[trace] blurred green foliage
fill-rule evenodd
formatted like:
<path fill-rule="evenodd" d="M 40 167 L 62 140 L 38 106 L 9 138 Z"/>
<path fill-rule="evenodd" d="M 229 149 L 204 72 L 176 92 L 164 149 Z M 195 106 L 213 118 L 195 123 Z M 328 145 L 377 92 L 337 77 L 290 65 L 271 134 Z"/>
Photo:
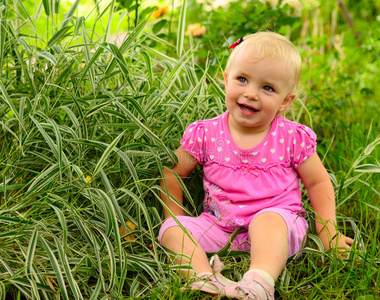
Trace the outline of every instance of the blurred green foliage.
<path fill-rule="evenodd" d="M 279 7 L 272 9 L 269 4 L 266 4 L 259 1 L 249 1 L 240 0 L 228 3 L 226 8 L 221 6 L 211 10 L 205 9 L 205 4 L 198 4 L 193 0 L 189 6 L 187 19 L 189 23 L 200 23 L 206 27 L 205 35 L 200 37 L 195 41 L 200 43 L 197 54 L 200 64 L 204 64 L 208 57 L 211 61 L 211 66 L 225 65 L 225 60 L 229 54 L 228 48 L 235 40 L 258 31 L 269 30 L 281 33 L 286 33 L 288 28 L 294 25 L 299 18 L 289 16 L 289 6 Z"/>

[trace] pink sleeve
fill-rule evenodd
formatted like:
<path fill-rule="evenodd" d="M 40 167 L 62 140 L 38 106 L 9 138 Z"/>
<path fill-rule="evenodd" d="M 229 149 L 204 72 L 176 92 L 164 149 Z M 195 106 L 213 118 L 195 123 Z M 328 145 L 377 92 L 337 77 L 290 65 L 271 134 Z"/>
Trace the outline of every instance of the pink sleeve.
<path fill-rule="evenodd" d="M 295 139 L 293 140 L 293 144 L 294 148 L 292 162 L 293 167 L 296 169 L 313 154 L 316 150 L 317 144 L 316 139 L 316 135 L 313 130 L 308 127 L 304 125 L 298 124 L 295 134 Z"/>
<path fill-rule="evenodd" d="M 184 149 L 195 158 L 196 158 L 199 164 L 203 164 L 205 156 L 205 142 L 204 125 L 202 121 L 198 121 L 189 125 L 185 131 L 182 138 L 181 142 L 180 142 L 183 148 Z"/>

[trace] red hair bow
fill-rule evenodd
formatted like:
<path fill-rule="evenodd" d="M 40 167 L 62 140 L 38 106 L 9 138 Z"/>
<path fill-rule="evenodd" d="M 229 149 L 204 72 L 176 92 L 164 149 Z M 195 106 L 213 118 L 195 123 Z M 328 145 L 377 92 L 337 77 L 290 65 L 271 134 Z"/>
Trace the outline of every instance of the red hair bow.
<path fill-rule="evenodd" d="M 243 37 L 233 43 L 229 48 L 229 49 L 233 49 L 234 48 L 242 42 L 243 42 Z"/>

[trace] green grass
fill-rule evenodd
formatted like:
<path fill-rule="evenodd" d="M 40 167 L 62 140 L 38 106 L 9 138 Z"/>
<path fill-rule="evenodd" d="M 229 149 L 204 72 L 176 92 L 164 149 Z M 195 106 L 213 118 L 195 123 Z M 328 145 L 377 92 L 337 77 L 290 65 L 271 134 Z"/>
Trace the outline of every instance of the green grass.
<path fill-rule="evenodd" d="M 173 45 L 147 31 L 148 19 L 142 20 L 119 47 L 107 40 L 109 29 L 105 24 L 103 33 L 94 33 L 83 17 L 60 19 L 53 16 L 45 19 L 44 2 L 39 3 L 40 11 L 31 13 L 24 11 L 20 1 L 14 1 L 3 10 L 0 37 L 0 139 L 0 299 L 104 299 L 204 299 L 204 295 L 189 291 L 179 291 L 183 284 L 174 267 L 166 261 L 166 252 L 155 240 L 163 220 L 159 196 L 160 192 L 159 182 L 163 166 L 168 166 L 168 158 L 175 160 L 173 151 L 177 148 L 183 131 L 190 122 L 219 115 L 224 109 L 224 91 L 208 66 L 197 66 L 197 46 L 189 46 L 184 35 L 184 7 L 180 18 L 177 43 Z M 289 118 L 298 119 L 313 127 L 320 137 L 318 150 L 331 174 L 337 194 L 338 212 L 342 218 L 341 229 L 362 242 L 362 247 L 356 246 L 345 261 L 335 254 L 318 250 L 319 240 L 315 238 L 311 229 L 307 247 L 300 258 L 291 258 L 276 286 L 276 296 L 280 299 L 372 299 L 357 297 L 368 295 L 379 297 L 379 219 L 379 135 L 377 90 L 366 95 L 366 104 L 362 100 L 364 92 L 357 88 L 363 80 L 358 61 L 354 56 L 341 57 L 332 50 L 322 57 L 316 55 L 317 49 L 300 46 L 316 60 L 324 63 L 316 66 L 310 60 L 305 63 L 304 82 L 308 111 L 298 106 Z M 187 182 L 187 208 L 190 214 L 198 214 L 202 197 L 201 172 L 198 168 Z M 226 253 L 224 274 L 232 279 L 239 279 L 248 267 L 248 255 Z M 123 240 L 119 228 L 126 221 L 132 222 L 137 228 L 126 235 L 135 235 L 136 240 Z M 36 29 L 40 21 L 49 23 L 49 35 L 39 35 Z M 335 89 L 330 89 L 320 74 L 329 73 Z M 369 60 L 375 58 L 378 53 L 356 48 Z M 99 22 L 107 24 L 112 16 L 104 14 Z M 328 62 L 333 61 L 342 68 L 330 69 Z M 311 224 L 313 224 L 311 209 L 307 205 Z M 176 49 L 181 56 L 169 55 Z M 157 47 L 147 46 L 153 40 Z"/>

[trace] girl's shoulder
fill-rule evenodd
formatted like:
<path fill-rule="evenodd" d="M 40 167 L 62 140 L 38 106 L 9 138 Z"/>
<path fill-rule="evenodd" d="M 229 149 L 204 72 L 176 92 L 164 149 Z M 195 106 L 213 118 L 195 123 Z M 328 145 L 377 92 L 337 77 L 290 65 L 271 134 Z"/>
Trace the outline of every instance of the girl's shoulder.
<path fill-rule="evenodd" d="M 196 131 L 199 133 L 207 132 L 212 131 L 220 131 L 222 126 L 223 128 L 224 126 L 224 120 L 226 117 L 226 111 L 225 113 L 209 119 L 199 120 L 192 122 L 187 128 L 185 132 L 191 132 Z"/>
<path fill-rule="evenodd" d="M 187 127 L 182 137 L 181 143 L 182 147 L 197 159 L 200 164 L 203 164 L 206 158 L 205 157 L 206 152 L 208 143 L 212 142 L 213 144 L 216 140 L 213 137 L 217 131 L 220 134 L 224 132 L 223 121 L 225 117 L 225 112 L 223 114 L 210 119 L 203 120 L 199 120 L 192 123 Z"/>
<path fill-rule="evenodd" d="M 227 118 L 227 112 L 225 112 L 221 114 L 212 118 L 203 120 L 197 122 L 202 122 L 203 124 L 209 126 L 207 125 L 211 125 L 215 126 L 218 125 L 222 125 L 222 122 L 223 124 L 225 118 Z"/>
<path fill-rule="evenodd" d="M 291 121 L 281 116 L 276 119 L 276 123 L 273 132 L 277 132 L 276 133 L 273 139 L 276 150 L 276 153 L 279 152 L 281 156 L 287 157 L 291 160 L 291 165 L 296 169 L 305 161 L 316 151 L 317 143 L 316 141 L 317 137 L 313 130 L 307 126 L 294 121 Z"/>
<path fill-rule="evenodd" d="M 307 126 L 294 121 L 289 120 L 282 116 L 280 116 L 276 118 L 275 130 L 276 130 L 280 133 L 287 134 L 285 133 L 290 134 L 295 133 L 299 135 L 306 135 L 310 137 L 312 139 L 316 140 L 317 137 L 315 133 L 311 128 Z"/>

